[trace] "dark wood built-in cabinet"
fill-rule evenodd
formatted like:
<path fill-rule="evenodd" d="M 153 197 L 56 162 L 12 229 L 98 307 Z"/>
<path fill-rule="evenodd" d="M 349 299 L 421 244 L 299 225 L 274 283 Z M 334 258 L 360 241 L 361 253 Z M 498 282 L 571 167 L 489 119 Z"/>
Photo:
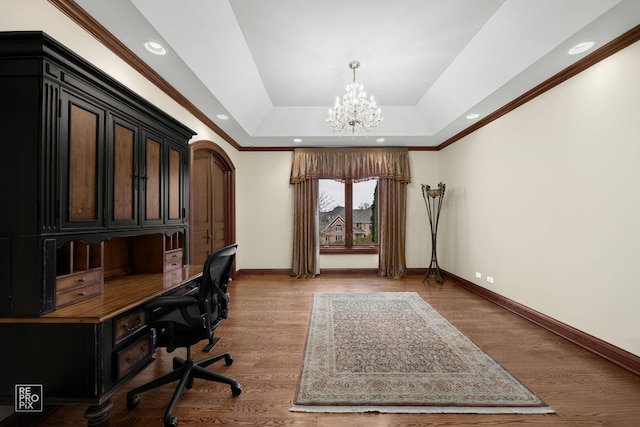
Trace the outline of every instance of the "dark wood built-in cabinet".
<path fill-rule="evenodd" d="M 11 208 L 0 210 L 0 237 L 11 256 L 2 258 L 0 268 L 6 272 L 0 285 L 1 295 L 6 296 L 0 304 L 0 316 L 39 316 L 55 310 L 59 304 L 57 298 L 68 283 L 60 284 L 61 274 L 56 270 L 64 263 L 58 260 L 85 247 L 89 248 L 117 237 L 151 234 L 170 236 L 180 232 L 185 240 L 188 220 L 188 140 L 194 133 L 39 32 L 1 33 L 0 38 L 0 89 L 4 100 L 0 112 L 4 154 L 0 158 L 0 175 L 5 185 L 5 200 Z M 148 247 L 149 252 L 159 252 L 156 248 Z M 24 283 L 38 283 L 33 288 Z"/>
<path fill-rule="evenodd" d="M 0 214 L 0 338 L 9 348 L 0 363 L 16 374 L 2 375 L 0 382 L 0 401 L 11 401 L 15 380 L 44 385 L 45 403 L 72 402 L 103 406 L 113 391 L 150 361 L 154 343 L 141 305 L 151 297 L 185 287 L 193 287 L 199 272 L 188 266 L 188 142 L 193 132 L 41 32 L 0 32 L 0 131 L 2 147 L 0 166 L 4 202 Z"/>

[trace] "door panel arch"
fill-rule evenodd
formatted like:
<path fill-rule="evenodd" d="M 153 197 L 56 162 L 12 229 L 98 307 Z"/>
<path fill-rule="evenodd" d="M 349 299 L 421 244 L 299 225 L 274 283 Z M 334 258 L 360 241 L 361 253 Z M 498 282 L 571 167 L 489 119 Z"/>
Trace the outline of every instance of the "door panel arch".
<path fill-rule="evenodd" d="M 208 254 L 222 247 L 235 242 L 235 167 L 224 151 L 216 144 L 211 141 L 198 141 L 190 145 L 190 241 L 190 264 L 203 265 Z"/>

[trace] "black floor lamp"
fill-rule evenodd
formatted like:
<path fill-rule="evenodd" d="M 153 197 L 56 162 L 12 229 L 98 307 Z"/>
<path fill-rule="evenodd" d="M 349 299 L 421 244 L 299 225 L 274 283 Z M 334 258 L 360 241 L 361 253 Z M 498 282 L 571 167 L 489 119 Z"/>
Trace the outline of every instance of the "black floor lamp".
<path fill-rule="evenodd" d="M 440 213 L 446 185 L 440 182 L 437 189 L 433 189 L 428 185 L 422 184 L 422 191 L 426 206 L 431 230 L 432 250 L 431 261 L 426 274 L 423 280 L 423 284 L 433 272 L 437 283 L 443 284 L 444 280 L 441 275 L 438 263 L 436 245 L 438 225 Z"/>

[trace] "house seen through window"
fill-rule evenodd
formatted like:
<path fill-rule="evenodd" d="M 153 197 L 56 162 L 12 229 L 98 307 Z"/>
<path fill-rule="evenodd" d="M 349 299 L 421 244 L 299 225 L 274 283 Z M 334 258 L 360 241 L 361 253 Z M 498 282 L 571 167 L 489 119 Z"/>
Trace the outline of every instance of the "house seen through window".
<path fill-rule="evenodd" d="M 378 181 L 374 179 L 355 183 L 347 182 L 345 183 L 328 179 L 319 179 L 319 239 L 321 247 L 321 252 L 329 253 L 333 250 L 360 252 L 377 252 L 378 242 L 378 205 L 377 201 Z"/>

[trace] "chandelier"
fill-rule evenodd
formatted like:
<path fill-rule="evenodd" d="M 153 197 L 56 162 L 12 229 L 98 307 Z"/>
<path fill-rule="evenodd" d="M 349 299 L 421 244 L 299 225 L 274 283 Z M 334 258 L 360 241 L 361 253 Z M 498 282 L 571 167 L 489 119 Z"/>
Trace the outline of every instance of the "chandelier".
<path fill-rule="evenodd" d="M 329 109 L 329 116 L 326 120 L 334 132 L 341 133 L 347 129 L 352 135 L 357 135 L 361 129 L 367 132 L 374 130 L 382 121 L 381 110 L 377 105 L 373 96 L 368 98 L 363 86 L 356 83 L 356 70 L 361 64 L 357 61 L 353 61 L 348 65 L 353 71 L 353 82 L 346 87 L 346 92 L 342 97 L 342 101 L 338 96 L 333 108 Z"/>

